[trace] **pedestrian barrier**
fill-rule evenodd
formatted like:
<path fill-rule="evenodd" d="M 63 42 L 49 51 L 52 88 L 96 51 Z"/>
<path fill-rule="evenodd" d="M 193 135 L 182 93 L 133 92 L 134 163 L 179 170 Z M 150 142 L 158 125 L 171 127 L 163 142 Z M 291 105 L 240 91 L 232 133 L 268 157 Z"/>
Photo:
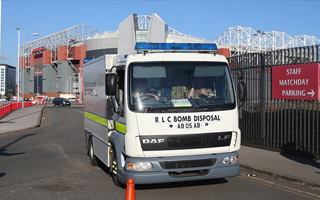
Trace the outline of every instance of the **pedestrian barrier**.
<path fill-rule="evenodd" d="M 22 102 L 12 102 L 7 104 L 1 105 L 0 106 L 0 118 L 4 117 L 5 116 L 11 112 L 17 109 L 22 108 Z M 33 106 L 32 102 L 24 102 L 24 107 L 28 107 Z"/>
<path fill-rule="evenodd" d="M 134 181 L 132 178 L 129 178 L 127 182 L 126 192 L 125 199 L 126 200 L 136 200 L 135 194 L 135 190 Z"/>

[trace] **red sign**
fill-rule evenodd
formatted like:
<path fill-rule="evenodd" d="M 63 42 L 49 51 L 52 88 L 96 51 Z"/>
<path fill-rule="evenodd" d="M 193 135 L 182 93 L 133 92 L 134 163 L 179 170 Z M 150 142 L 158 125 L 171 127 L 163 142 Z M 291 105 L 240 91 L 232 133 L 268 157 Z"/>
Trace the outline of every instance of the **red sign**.
<path fill-rule="evenodd" d="M 45 50 L 45 46 L 43 46 L 32 50 L 32 54 L 33 53 Z"/>
<path fill-rule="evenodd" d="M 311 63 L 309 64 L 290 65 L 282 66 L 276 66 L 272 68 L 272 99 L 300 100 L 319 100 L 319 87 L 320 69 L 319 63 Z"/>

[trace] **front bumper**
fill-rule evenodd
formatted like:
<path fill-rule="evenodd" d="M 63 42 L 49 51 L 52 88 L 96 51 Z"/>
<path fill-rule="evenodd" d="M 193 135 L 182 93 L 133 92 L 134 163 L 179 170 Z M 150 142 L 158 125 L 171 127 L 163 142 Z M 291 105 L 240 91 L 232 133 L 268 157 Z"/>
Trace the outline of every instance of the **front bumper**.
<path fill-rule="evenodd" d="M 223 165 L 222 162 L 223 158 L 229 156 L 238 156 L 237 151 L 232 153 L 216 154 L 212 155 L 192 156 L 180 156 L 176 157 L 156 158 L 127 158 L 125 162 L 151 162 L 153 167 L 151 171 L 136 172 L 125 170 L 120 170 L 118 174 L 119 176 L 118 180 L 123 183 L 126 183 L 128 178 L 133 178 L 136 185 L 137 184 L 145 184 L 162 183 L 175 182 L 190 181 L 199 180 L 214 179 L 231 177 L 240 175 L 240 167 L 239 163 L 231 165 Z M 209 159 L 214 159 L 215 163 L 212 166 L 196 167 L 178 168 L 164 169 L 160 163 L 167 162 L 182 161 L 188 161 L 207 160 Z"/>

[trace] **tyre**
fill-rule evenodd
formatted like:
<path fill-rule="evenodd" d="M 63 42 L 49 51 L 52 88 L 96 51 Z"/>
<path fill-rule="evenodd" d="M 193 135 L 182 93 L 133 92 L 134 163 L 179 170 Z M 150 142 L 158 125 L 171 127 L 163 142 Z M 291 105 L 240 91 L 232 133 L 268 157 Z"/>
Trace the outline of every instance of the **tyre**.
<path fill-rule="evenodd" d="M 89 140 L 89 144 L 88 153 L 90 160 L 92 166 L 96 166 L 98 165 L 98 161 L 96 155 L 95 157 L 94 152 L 93 141 L 91 137 Z"/>

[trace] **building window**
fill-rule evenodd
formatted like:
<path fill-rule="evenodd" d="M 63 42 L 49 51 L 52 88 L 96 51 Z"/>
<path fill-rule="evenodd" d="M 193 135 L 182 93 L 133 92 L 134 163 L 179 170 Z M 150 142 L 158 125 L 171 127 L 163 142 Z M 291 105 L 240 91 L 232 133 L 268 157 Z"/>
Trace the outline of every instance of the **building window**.
<path fill-rule="evenodd" d="M 137 30 L 136 33 L 136 42 L 145 42 L 147 41 L 148 31 L 149 30 Z"/>

